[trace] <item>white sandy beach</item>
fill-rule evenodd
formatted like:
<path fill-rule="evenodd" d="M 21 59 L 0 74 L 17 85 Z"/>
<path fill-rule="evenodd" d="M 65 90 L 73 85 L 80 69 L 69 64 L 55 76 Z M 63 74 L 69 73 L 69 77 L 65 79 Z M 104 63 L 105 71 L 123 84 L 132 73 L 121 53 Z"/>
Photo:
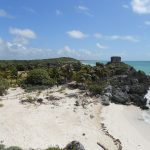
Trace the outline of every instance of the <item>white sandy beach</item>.
<path fill-rule="evenodd" d="M 0 108 L 0 140 L 7 146 L 13 146 L 11 145 L 19 146 L 25 149 L 33 148 L 37 149 L 38 148 L 43 149 L 52 146 L 56 146 L 63 147 L 70 142 L 74 140 L 81 142 L 84 146 L 86 150 L 98 150 L 103 149 L 96 143 L 98 142 L 102 144 L 110 150 L 117 150 L 117 146 L 116 146 L 111 138 L 105 135 L 101 128 L 100 121 L 101 108 L 103 108 L 99 102 L 93 102 L 93 100 L 89 98 L 88 99 L 89 104 L 84 108 L 82 106 L 78 106 L 78 107 L 74 105 L 76 100 L 80 100 L 83 98 L 71 98 L 67 97 L 67 94 L 72 93 L 77 93 L 80 95 L 78 90 L 71 90 L 67 89 L 62 93 L 57 91 L 58 89 L 49 90 L 49 91 L 46 90 L 38 95 L 38 97 L 44 98 L 47 94 L 63 98 L 55 102 L 46 102 L 46 104 L 22 104 L 18 101 L 30 95 L 25 93 L 22 89 L 18 88 L 16 89 L 9 89 L 7 95 L 1 97 L 2 101 L 1 102 L 4 106 Z M 31 93 L 30 96 L 37 96 L 38 93 Z"/>
<path fill-rule="evenodd" d="M 143 111 L 138 108 L 134 106 L 125 106 L 121 105 L 111 104 L 110 106 L 106 107 L 103 108 L 102 115 L 103 121 L 109 132 L 112 135 L 116 138 L 120 139 L 121 142 L 123 147 L 123 150 L 149 150 L 150 148 L 150 124 L 144 122 L 143 117 L 142 118 Z"/>
<path fill-rule="evenodd" d="M 110 135 L 111 135 L 116 139 L 120 140 L 124 150 L 149 150 L 150 144 L 150 124 L 145 123 L 142 116 L 143 112 L 141 109 L 134 106 L 127 106 L 112 104 L 104 108 L 97 99 L 85 98 L 79 90 L 71 90 L 66 88 L 64 91 L 60 91 L 61 87 L 59 88 L 54 88 L 50 90 L 46 90 L 40 93 L 34 92 L 29 94 L 25 93 L 22 89 L 18 88 L 14 89 L 9 89 L 7 95 L 0 97 L 2 100 L 0 103 L 4 105 L 3 107 L 0 107 L 0 141 L 7 146 L 11 146 L 13 145 L 22 147 L 24 149 L 35 148 L 35 149 L 39 148 L 42 149 L 54 146 L 58 146 L 62 148 L 66 146 L 70 142 L 74 140 L 81 142 L 84 146 L 86 150 L 98 150 L 103 149 L 96 143 L 98 142 L 104 146 L 109 150 L 118 150 L 112 138 L 106 135 L 102 130 L 101 123 L 104 123 Z M 60 100 L 52 101 L 48 102 L 45 98 L 44 104 L 32 104 L 28 103 L 22 104 L 21 105 L 20 100 L 24 99 L 29 96 L 43 98 L 50 95 L 62 98 Z M 83 108 L 81 104 L 83 99 L 87 100 L 88 104 Z M 66 96 L 71 93 L 75 93 L 80 97 L 71 97 Z M 75 106 L 75 101 L 79 102 L 80 106 Z"/>

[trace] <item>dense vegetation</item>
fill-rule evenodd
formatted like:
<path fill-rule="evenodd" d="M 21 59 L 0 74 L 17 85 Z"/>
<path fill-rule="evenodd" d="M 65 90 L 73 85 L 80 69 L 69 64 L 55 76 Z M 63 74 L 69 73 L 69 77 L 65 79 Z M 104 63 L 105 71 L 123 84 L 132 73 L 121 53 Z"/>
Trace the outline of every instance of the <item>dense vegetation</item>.
<path fill-rule="evenodd" d="M 71 143 L 67 144 L 65 148 L 54 147 L 50 147 L 44 150 L 85 150 L 84 146 L 79 142 L 77 141 L 72 141 Z M 22 148 L 15 146 L 13 146 L 6 148 L 6 146 L 2 144 L 0 144 L 0 150 L 24 150 Z M 33 148 L 32 150 L 34 150 Z"/>
<path fill-rule="evenodd" d="M 64 57 L 60 57 L 62 58 L 45 59 L 39 60 L 0 60 L 0 71 L 14 70 L 14 69 L 18 71 L 22 71 L 31 70 L 35 68 L 48 68 L 48 67 L 57 65 L 58 66 L 62 64 L 73 62 L 77 62 L 78 61 L 72 58 Z"/>
<path fill-rule="evenodd" d="M 5 145 L 1 144 L 0 145 L 0 150 L 23 150 L 19 147 L 15 146 L 13 146 L 6 148 Z"/>
<path fill-rule="evenodd" d="M 5 145 L 1 144 L 0 145 L 0 150 L 24 150 L 22 148 L 15 146 L 11 146 L 7 148 L 6 147 Z M 69 148 L 62 149 L 57 147 L 53 147 L 45 149 L 46 150 L 77 150 L 77 149 L 74 145 L 74 147 L 67 149 Z M 34 150 L 33 148 L 32 150 Z"/>
<path fill-rule="evenodd" d="M 5 145 L 0 144 L 0 150 L 24 150 L 22 148 L 15 146 L 13 146 L 6 148 Z M 45 150 L 62 150 L 64 149 L 56 148 L 49 148 L 47 149 Z M 76 149 L 71 149 L 74 150 Z"/>
<path fill-rule="evenodd" d="M 109 77 L 113 76 L 114 75 L 118 75 L 127 73 L 129 69 L 133 69 L 127 65 L 123 63 L 114 64 L 110 63 L 104 65 L 100 63 L 96 63 L 96 66 L 93 67 L 88 65 L 84 65 L 82 64 L 78 61 L 72 58 L 66 58 L 62 57 L 64 58 L 49 59 L 41 60 L 1 60 L 0 63 L 0 95 L 2 95 L 8 87 L 8 85 L 14 86 L 18 85 L 23 87 L 24 88 L 36 89 L 40 87 L 50 87 L 54 85 L 64 84 L 69 82 L 72 81 L 77 81 L 77 83 L 81 83 L 86 89 L 88 89 L 95 94 L 102 93 L 102 92 L 109 82 Z"/>
<path fill-rule="evenodd" d="M 36 89 L 36 87 L 42 87 L 46 86 L 49 87 L 55 84 L 57 84 L 64 83 L 67 77 L 68 77 L 67 73 L 69 74 L 68 69 L 70 69 L 63 66 L 69 66 L 70 64 L 75 67 L 77 67 L 79 63 L 80 62 L 72 58 L 63 57 L 61 58 L 48 59 L 40 60 L 0 60 L 0 95 L 4 94 L 5 90 L 10 86 L 19 86 L 17 85 L 24 87 L 24 88 L 33 87 L 32 89 Z"/>

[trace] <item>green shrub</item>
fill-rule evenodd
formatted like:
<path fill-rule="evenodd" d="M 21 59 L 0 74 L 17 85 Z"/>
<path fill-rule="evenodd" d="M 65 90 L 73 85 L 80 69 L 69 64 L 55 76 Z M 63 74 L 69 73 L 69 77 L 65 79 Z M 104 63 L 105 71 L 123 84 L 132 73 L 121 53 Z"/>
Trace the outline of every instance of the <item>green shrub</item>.
<path fill-rule="evenodd" d="M 5 145 L 1 144 L 0 145 L 0 150 L 4 150 L 5 149 Z"/>
<path fill-rule="evenodd" d="M 130 68 L 130 66 L 122 62 L 118 63 L 110 63 L 110 62 L 106 64 L 106 68 L 109 73 L 111 76 L 116 75 L 121 75 L 128 74 L 128 72 Z"/>
<path fill-rule="evenodd" d="M 0 78 L 0 96 L 2 96 L 6 91 L 9 87 L 9 85 L 8 81 L 2 78 Z"/>
<path fill-rule="evenodd" d="M 47 149 L 45 150 L 62 150 L 64 149 L 56 148 L 49 148 Z"/>
<path fill-rule="evenodd" d="M 15 146 L 13 146 L 6 148 L 5 145 L 1 144 L 0 145 L 0 150 L 23 150 L 19 147 Z"/>
<path fill-rule="evenodd" d="M 103 69 L 104 65 L 105 64 L 98 62 L 96 62 L 96 66 L 98 67 L 102 67 Z"/>
<path fill-rule="evenodd" d="M 106 86 L 106 83 L 95 83 L 88 85 L 88 87 L 89 91 L 93 93 L 94 94 L 101 94 L 104 90 Z"/>
<path fill-rule="evenodd" d="M 48 72 L 46 70 L 42 69 L 33 69 L 35 70 L 30 71 L 27 76 L 27 79 L 25 81 L 26 84 L 33 85 L 45 85 L 52 86 L 54 84 L 54 80 L 50 78 Z"/>
<path fill-rule="evenodd" d="M 12 147 L 5 148 L 5 150 L 23 150 L 19 147 L 15 146 L 10 146 Z"/>
<path fill-rule="evenodd" d="M 3 107 L 4 105 L 0 103 L 0 107 Z"/>
<path fill-rule="evenodd" d="M 38 91 L 42 91 L 47 89 L 51 87 L 43 85 L 39 86 L 40 85 L 34 86 L 31 85 L 29 86 L 24 87 L 25 91 L 26 92 L 31 93 L 29 92 Z"/>

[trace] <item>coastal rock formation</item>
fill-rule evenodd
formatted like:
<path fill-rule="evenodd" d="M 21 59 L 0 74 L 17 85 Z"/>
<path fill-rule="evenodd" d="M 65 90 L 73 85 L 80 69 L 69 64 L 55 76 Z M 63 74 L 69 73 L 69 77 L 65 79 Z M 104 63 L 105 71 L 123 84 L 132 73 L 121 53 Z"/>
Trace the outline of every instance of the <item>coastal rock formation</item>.
<path fill-rule="evenodd" d="M 77 141 L 72 141 L 72 142 L 68 144 L 64 150 L 85 150 L 84 146 L 79 142 Z"/>
<path fill-rule="evenodd" d="M 74 72 L 73 79 L 77 82 L 70 82 L 68 85 L 69 88 L 78 88 L 82 90 L 84 90 L 88 89 L 90 93 L 89 95 L 93 96 L 98 95 L 100 95 L 95 97 L 100 97 L 101 101 L 102 104 L 107 106 L 111 102 L 118 103 L 126 105 L 128 105 L 132 104 L 140 107 L 143 109 L 147 109 L 146 105 L 147 101 L 145 98 L 145 96 L 150 86 L 150 77 L 146 75 L 143 71 L 138 71 L 133 68 L 133 67 L 122 62 L 121 61 L 121 57 L 111 57 L 111 61 L 106 64 L 96 63 L 96 66 L 82 65 L 79 71 L 75 73 Z"/>
<path fill-rule="evenodd" d="M 112 95 L 112 99 L 111 100 L 117 103 L 120 103 L 124 104 L 128 102 L 129 98 L 129 96 L 126 91 L 123 92 L 121 88 L 117 88 L 116 90 L 114 87 Z"/>
<path fill-rule="evenodd" d="M 146 104 L 147 100 L 146 100 L 145 96 L 149 88 L 150 84 L 150 77 L 145 74 L 145 73 L 141 71 L 137 71 L 133 68 L 130 66 L 125 66 L 127 67 L 125 70 L 122 68 L 124 71 L 121 75 L 117 75 L 116 73 L 119 67 L 117 64 L 112 63 L 112 66 L 117 66 L 114 68 L 114 72 L 112 76 L 109 80 L 110 82 L 110 84 L 107 89 L 104 93 L 110 94 L 111 96 L 110 100 L 115 103 L 126 104 L 133 104 L 140 107 L 144 109 L 147 109 Z M 111 90 L 107 90 L 110 89 L 111 84 Z"/>
<path fill-rule="evenodd" d="M 104 95 L 102 96 L 101 97 L 101 101 L 102 105 L 108 106 L 109 104 L 110 106 L 110 97 L 108 95 Z"/>

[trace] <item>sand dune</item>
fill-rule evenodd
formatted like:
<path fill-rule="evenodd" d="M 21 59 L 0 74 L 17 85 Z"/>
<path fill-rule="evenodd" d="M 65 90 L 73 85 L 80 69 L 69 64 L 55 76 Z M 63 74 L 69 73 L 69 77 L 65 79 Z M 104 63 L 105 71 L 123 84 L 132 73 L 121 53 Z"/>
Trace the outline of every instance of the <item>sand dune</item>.
<path fill-rule="evenodd" d="M 103 149 L 96 143 L 98 142 L 102 144 L 110 150 L 116 150 L 117 148 L 112 139 L 106 135 L 102 130 L 100 117 L 102 105 L 98 102 L 94 102 L 92 98 L 86 98 L 89 103 L 84 109 L 82 106 L 75 106 L 75 103 L 78 99 L 79 103 L 83 97 L 79 90 L 72 90 L 66 89 L 62 92 L 57 92 L 61 87 L 59 89 L 55 88 L 51 90 L 46 90 L 41 93 L 34 93 L 26 94 L 23 90 L 19 88 L 15 89 L 9 89 L 7 95 L 1 97 L 4 106 L 0 108 L 0 139 L 6 146 L 10 146 L 14 145 L 19 146 L 25 149 L 34 148 L 40 148 L 44 149 L 50 146 L 56 146 L 63 147 L 70 142 L 74 140 L 80 141 L 84 146 L 86 150 L 98 150 Z M 20 100 L 30 96 L 34 97 L 39 97 L 44 98 L 49 95 L 57 96 L 62 98 L 60 100 L 53 102 L 47 102 L 45 99 L 44 104 L 21 104 Z M 81 96 L 79 98 L 73 97 L 71 98 L 66 95 L 72 93 L 76 93 Z"/>

